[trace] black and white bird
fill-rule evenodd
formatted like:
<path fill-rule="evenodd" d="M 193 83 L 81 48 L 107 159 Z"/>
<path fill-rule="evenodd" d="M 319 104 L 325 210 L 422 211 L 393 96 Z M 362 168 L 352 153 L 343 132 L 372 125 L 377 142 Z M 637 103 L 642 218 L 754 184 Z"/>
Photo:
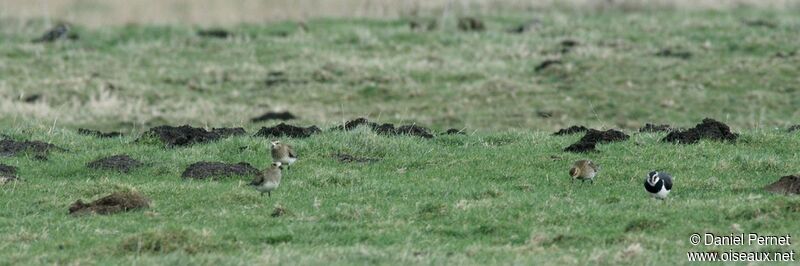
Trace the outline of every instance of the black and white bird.
<path fill-rule="evenodd" d="M 651 171 L 648 175 L 644 183 L 644 186 L 647 192 L 657 199 L 666 199 L 666 198 L 671 190 L 673 183 L 672 177 L 667 173 L 655 171 Z"/>
<path fill-rule="evenodd" d="M 64 38 L 68 37 L 68 34 L 70 30 L 69 24 L 65 23 L 59 23 L 54 27 L 40 37 L 31 41 L 34 43 L 51 42 Z"/>

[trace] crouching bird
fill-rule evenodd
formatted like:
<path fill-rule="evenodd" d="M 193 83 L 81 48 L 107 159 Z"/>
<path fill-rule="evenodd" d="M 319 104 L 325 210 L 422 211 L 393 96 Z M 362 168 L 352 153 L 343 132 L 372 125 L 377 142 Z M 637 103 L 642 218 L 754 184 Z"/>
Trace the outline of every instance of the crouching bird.
<path fill-rule="evenodd" d="M 281 164 L 286 165 L 287 168 L 297 160 L 298 158 L 296 153 L 290 145 L 281 143 L 281 142 L 276 140 L 271 142 L 271 154 L 273 161 L 283 163 Z"/>
<path fill-rule="evenodd" d="M 668 195 L 671 190 L 673 183 L 672 177 L 667 173 L 655 171 L 651 171 L 648 175 L 644 183 L 645 190 L 652 196 L 658 199 L 666 199 Z"/>
<path fill-rule="evenodd" d="M 256 178 L 248 185 L 254 186 L 255 189 L 260 192 L 262 196 L 266 192 L 270 198 L 271 196 L 271 191 L 277 189 L 280 183 L 282 175 L 281 174 L 281 162 L 273 162 L 270 167 L 264 170 L 256 176 Z"/>
<path fill-rule="evenodd" d="M 583 181 L 589 180 L 593 185 L 593 180 L 597 173 L 599 169 L 599 165 L 594 164 L 591 160 L 580 160 L 575 162 L 574 162 L 572 166 L 569 171 L 570 176 L 573 178 L 573 182 L 577 179 Z"/>

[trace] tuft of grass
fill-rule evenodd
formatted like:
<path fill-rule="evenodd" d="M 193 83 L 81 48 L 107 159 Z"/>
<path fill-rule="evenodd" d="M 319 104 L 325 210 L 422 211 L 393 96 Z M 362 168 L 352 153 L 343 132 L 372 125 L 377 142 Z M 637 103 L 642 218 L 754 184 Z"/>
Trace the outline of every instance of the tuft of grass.
<path fill-rule="evenodd" d="M 212 248 L 207 237 L 186 229 L 161 229 L 159 230 L 152 230 L 130 236 L 125 239 L 119 244 L 119 248 L 122 252 L 138 254 L 147 253 L 166 254 L 178 251 L 184 252 L 188 254 L 195 254 L 201 252 L 208 251 Z"/>

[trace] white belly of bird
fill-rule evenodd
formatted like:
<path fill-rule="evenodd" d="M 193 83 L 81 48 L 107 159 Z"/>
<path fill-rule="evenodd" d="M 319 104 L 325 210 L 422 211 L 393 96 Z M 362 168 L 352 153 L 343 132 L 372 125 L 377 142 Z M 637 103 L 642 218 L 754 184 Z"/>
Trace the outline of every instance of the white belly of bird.
<path fill-rule="evenodd" d="M 297 159 L 298 158 L 292 158 L 286 157 L 282 159 L 281 158 L 281 163 L 283 163 L 289 165 L 293 164 Z"/>
<path fill-rule="evenodd" d="M 278 187 L 279 185 L 279 183 L 273 182 L 265 182 L 265 183 L 261 185 L 256 187 L 257 190 L 261 192 L 268 192 L 272 191 Z"/>
<path fill-rule="evenodd" d="M 652 193 L 650 194 L 657 198 L 664 199 L 666 198 L 670 191 L 668 190 L 664 187 L 662 187 L 661 190 L 656 193 Z"/>

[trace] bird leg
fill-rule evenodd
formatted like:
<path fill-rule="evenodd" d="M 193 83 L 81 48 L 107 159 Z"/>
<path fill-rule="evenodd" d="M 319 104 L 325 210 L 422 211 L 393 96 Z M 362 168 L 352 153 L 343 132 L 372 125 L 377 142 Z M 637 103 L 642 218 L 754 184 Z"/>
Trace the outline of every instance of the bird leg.
<path fill-rule="evenodd" d="M 268 191 L 268 196 L 271 197 L 271 191 Z"/>

